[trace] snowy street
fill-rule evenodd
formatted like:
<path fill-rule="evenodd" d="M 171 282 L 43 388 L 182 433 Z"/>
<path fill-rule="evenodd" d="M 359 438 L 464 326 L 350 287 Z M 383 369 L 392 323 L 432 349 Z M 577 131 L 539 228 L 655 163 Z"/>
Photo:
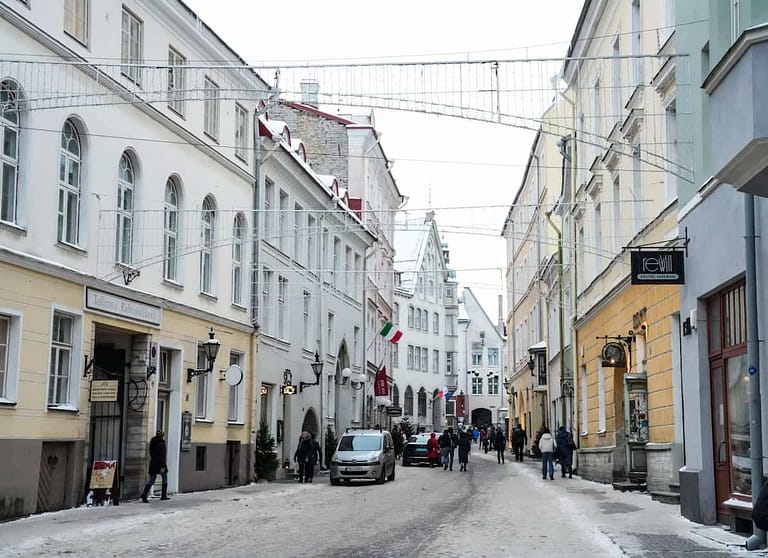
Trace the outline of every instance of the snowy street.
<path fill-rule="evenodd" d="M 611 487 L 577 479 L 561 479 L 559 470 L 554 481 L 541 480 L 538 462 L 496 464 L 495 454 L 472 453 L 468 472 L 450 471 L 422 466 L 398 467 L 394 483 L 330 486 L 327 476 L 317 477 L 312 485 L 280 482 L 198 493 L 174 495 L 170 502 L 126 502 L 118 507 L 74 509 L 0 524 L 0 556 L 26 557 L 73 556 L 84 557 L 163 556 L 186 557 L 438 557 L 559 556 L 565 551 L 569 557 L 606 556 L 762 556 L 760 552 L 748 553 L 737 546 L 743 539 L 715 527 L 700 526 L 679 517 L 679 507 L 653 502 L 648 495 L 616 492 Z"/>

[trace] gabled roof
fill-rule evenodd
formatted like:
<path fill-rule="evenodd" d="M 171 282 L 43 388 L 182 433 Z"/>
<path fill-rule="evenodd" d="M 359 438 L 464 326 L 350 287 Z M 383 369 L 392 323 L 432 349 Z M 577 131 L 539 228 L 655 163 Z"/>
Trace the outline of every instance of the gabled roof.
<path fill-rule="evenodd" d="M 477 317 L 483 318 L 500 339 L 503 340 L 504 338 L 501 332 L 498 331 L 496 322 L 490 319 L 490 318 L 482 305 L 469 287 L 463 287 L 462 296 L 460 300 L 459 311 L 461 317 L 462 309 L 467 318 L 470 320 Z M 467 312 L 466 303 L 463 298 L 468 296 L 473 300 L 474 304 L 477 308 L 477 312 L 470 314 L 472 313 Z"/>
<path fill-rule="evenodd" d="M 417 276 L 426 254 L 429 238 L 433 236 L 435 249 L 443 276 L 443 280 L 448 279 L 448 269 L 444 257 L 439 233 L 432 212 L 429 212 L 426 219 L 402 219 L 396 221 L 396 231 L 394 236 L 395 258 L 394 265 L 395 271 L 401 273 L 401 282 L 398 290 L 413 294 L 417 286 Z"/>

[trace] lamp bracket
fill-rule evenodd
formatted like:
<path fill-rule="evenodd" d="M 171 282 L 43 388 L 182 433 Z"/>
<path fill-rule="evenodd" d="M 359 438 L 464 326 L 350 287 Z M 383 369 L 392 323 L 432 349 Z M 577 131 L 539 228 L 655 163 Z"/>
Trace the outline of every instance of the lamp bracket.
<path fill-rule="evenodd" d="M 206 368 L 202 369 L 188 368 L 187 371 L 187 383 L 191 383 L 193 378 L 197 376 L 211 372 L 213 370 Z"/>

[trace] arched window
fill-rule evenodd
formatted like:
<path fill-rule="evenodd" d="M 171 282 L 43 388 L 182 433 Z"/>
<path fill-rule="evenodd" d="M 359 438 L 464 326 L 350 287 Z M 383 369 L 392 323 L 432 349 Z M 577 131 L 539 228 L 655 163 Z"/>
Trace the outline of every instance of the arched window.
<path fill-rule="evenodd" d="M 418 417 L 427 417 L 427 395 L 425 389 L 421 388 L 418 393 Z"/>
<path fill-rule="evenodd" d="M 211 294 L 213 291 L 212 278 L 213 280 L 213 245 L 215 234 L 215 209 L 213 201 L 210 197 L 206 197 L 203 202 L 201 217 L 201 235 L 200 270 L 200 288 L 202 292 Z"/>
<path fill-rule="evenodd" d="M 392 387 L 392 394 L 391 398 L 392 400 L 392 404 L 396 406 L 399 406 L 400 402 L 399 391 L 399 389 L 395 383 Z"/>
<path fill-rule="evenodd" d="M 15 223 L 17 218 L 18 179 L 19 159 L 19 137 L 20 125 L 19 102 L 19 92 L 18 85 L 10 80 L 0 81 L 0 142 L 2 146 L 0 153 L 0 221 Z"/>
<path fill-rule="evenodd" d="M 232 303 L 238 305 L 242 305 L 242 269 L 243 247 L 245 228 L 245 220 L 242 214 L 238 213 L 235 217 L 233 227 L 232 264 Z"/>
<path fill-rule="evenodd" d="M 67 120 L 63 127 L 61 137 L 59 175 L 58 216 L 58 241 L 74 245 L 79 245 L 79 233 L 81 181 L 82 148 L 80 138 L 76 128 L 71 120 Z"/>
<path fill-rule="evenodd" d="M 132 248 L 134 209 L 135 172 L 133 164 L 129 155 L 124 152 L 120 158 L 118 179 L 116 223 L 116 262 L 127 265 L 132 264 Z"/>
<path fill-rule="evenodd" d="M 173 281 L 177 281 L 177 257 L 178 235 L 178 212 L 179 208 L 178 193 L 178 189 L 175 180 L 171 178 L 166 181 L 164 207 L 164 258 L 163 277 L 168 280 Z"/>
<path fill-rule="evenodd" d="M 413 416 L 413 391 L 411 387 L 407 386 L 404 397 L 404 414 L 408 416 Z"/>

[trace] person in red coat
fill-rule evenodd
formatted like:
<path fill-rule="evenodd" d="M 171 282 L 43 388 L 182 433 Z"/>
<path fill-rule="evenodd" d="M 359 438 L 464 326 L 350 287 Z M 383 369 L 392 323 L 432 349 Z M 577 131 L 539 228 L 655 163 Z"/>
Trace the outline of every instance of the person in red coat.
<path fill-rule="evenodd" d="M 434 467 L 438 464 L 439 448 L 439 444 L 435 432 L 432 432 L 429 439 L 427 443 L 427 455 L 430 461 L 430 466 Z"/>

